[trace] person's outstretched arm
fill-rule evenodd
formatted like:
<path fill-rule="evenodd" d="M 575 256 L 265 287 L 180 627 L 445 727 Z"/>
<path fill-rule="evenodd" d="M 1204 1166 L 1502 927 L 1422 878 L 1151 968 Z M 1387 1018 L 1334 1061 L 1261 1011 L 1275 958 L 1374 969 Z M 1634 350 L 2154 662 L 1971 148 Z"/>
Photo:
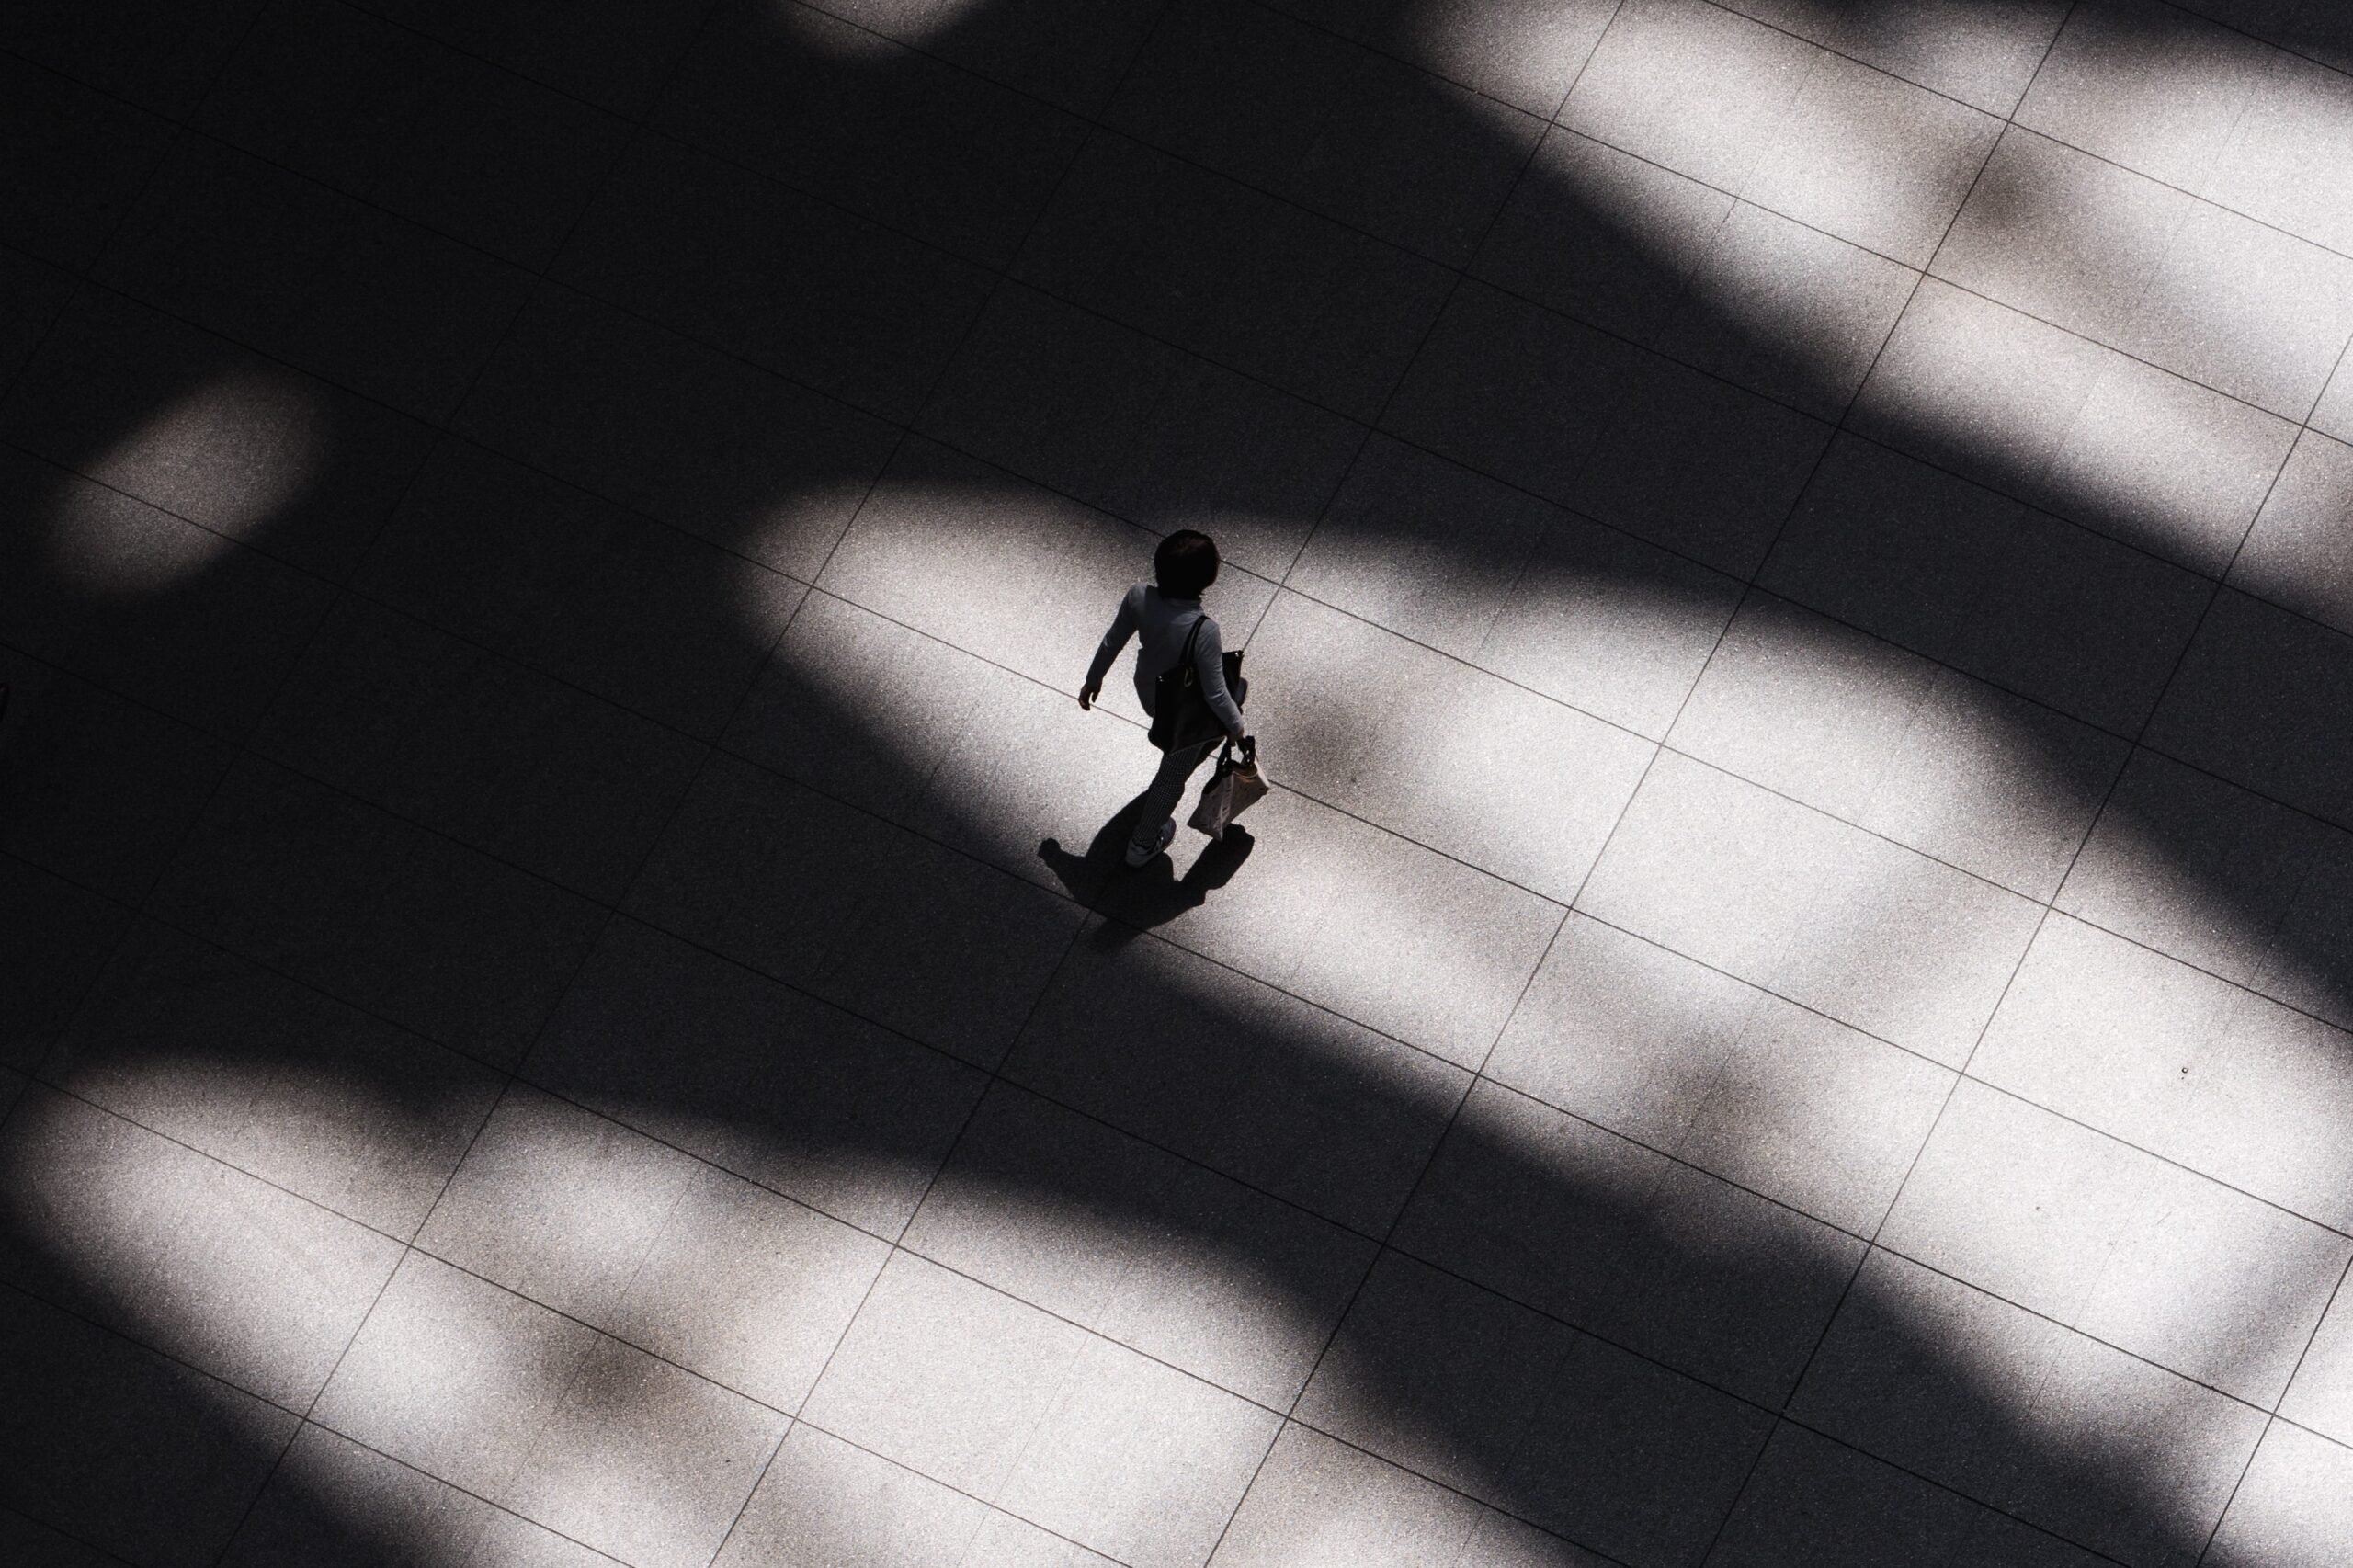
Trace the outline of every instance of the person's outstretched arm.
<path fill-rule="evenodd" d="M 1245 735 L 1243 715 L 1227 687 L 1223 673 L 1222 632 L 1215 619 L 1204 616 L 1196 647 L 1196 671 L 1202 695 L 1211 711 L 1228 733 L 1237 744 Z"/>
<path fill-rule="evenodd" d="M 1113 662 L 1131 637 L 1136 634 L 1140 627 L 1144 585 L 1138 582 L 1123 596 L 1110 625 L 1099 642 L 1078 696 L 1081 709 L 1090 709 Z"/>

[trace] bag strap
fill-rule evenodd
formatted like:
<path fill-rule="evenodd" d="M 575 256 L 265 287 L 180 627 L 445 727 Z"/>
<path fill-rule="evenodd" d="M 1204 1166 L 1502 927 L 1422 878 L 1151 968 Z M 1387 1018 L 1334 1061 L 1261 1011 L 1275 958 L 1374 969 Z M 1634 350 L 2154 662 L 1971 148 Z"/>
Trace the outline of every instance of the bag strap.
<path fill-rule="evenodd" d="M 1177 666 L 1185 681 L 1198 685 L 1198 672 L 1195 665 L 1195 652 L 1202 622 L 1207 619 L 1206 611 L 1200 611 L 1191 624 Z"/>

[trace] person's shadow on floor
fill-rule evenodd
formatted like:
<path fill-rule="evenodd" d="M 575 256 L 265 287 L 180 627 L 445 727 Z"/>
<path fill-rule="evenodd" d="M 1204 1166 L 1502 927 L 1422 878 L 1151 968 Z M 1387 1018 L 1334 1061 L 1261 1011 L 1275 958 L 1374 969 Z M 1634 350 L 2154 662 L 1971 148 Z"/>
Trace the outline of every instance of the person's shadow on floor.
<path fill-rule="evenodd" d="M 1040 843 L 1039 856 L 1074 900 L 1109 916 L 1094 936 L 1094 947 L 1120 947 L 1140 931 L 1150 929 L 1205 903 L 1211 892 L 1227 884 L 1251 852 L 1256 841 L 1241 825 L 1230 825 L 1222 838 L 1209 844 L 1180 880 L 1165 852 L 1136 869 L 1126 867 L 1122 857 L 1132 834 L 1141 799 L 1131 801 L 1097 830 L 1084 854 L 1074 854 L 1051 836 Z"/>

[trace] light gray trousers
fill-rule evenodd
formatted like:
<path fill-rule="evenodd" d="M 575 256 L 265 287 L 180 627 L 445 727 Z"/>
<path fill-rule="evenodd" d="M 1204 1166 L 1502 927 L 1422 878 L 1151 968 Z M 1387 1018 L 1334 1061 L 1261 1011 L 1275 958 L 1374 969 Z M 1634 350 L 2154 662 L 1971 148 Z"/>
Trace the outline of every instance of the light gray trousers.
<path fill-rule="evenodd" d="M 1163 754 L 1161 764 L 1145 793 L 1131 842 L 1140 849 L 1150 850 L 1155 847 L 1164 826 L 1171 821 L 1191 775 L 1219 744 L 1219 737 Z"/>

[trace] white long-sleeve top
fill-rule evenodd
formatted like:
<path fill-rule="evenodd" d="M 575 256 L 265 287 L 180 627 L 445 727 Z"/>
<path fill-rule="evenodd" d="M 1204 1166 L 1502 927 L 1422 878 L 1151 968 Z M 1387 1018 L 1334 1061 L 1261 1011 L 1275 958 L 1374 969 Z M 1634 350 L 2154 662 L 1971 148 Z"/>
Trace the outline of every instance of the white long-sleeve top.
<path fill-rule="evenodd" d="M 1223 673 L 1222 636 L 1217 622 L 1204 612 L 1199 599 L 1165 597 L 1154 584 L 1139 581 L 1125 593 L 1109 627 L 1099 642 L 1088 671 L 1086 685 L 1098 687 L 1131 636 L 1140 638 L 1133 681 L 1145 712 L 1153 712 L 1157 676 L 1176 665 L 1196 621 L 1201 626 L 1195 652 L 1197 679 L 1212 713 L 1231 734 L 1243 731 L 1243 717 L 1226 687 Z"/>

